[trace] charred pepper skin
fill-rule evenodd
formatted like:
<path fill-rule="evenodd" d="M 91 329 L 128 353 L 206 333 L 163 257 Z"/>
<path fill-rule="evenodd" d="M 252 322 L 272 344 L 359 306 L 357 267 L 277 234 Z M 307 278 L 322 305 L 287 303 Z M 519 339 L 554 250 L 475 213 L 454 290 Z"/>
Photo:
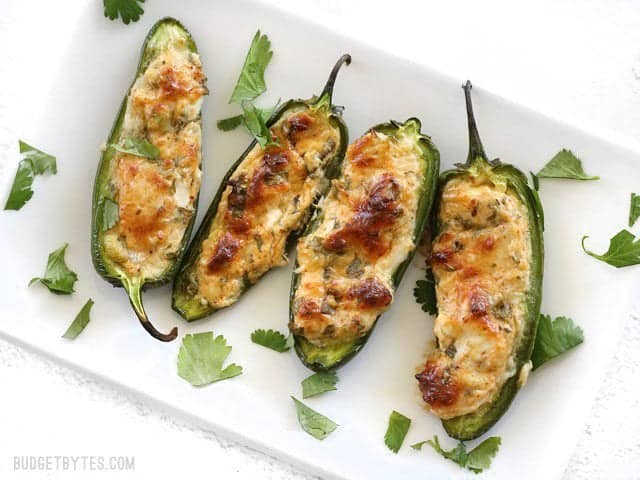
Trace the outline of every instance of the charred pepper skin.
<path fill-rule="evenodd" d="M 121 287 L 126 290 L 135 313 L 144 329 L 153 337 L 160 341 L 167 342 L 174 340 L 178 332 L 176 326 L 167 334 L 158 331 L 148 319 L 142 303 L 142 291 L 147 289 L 165 284 L 172 280 L 178 268 L 185 251 L 196 217 L 198 201 L 197 196 L 193 204 L 194 212 L 186 228 L 175 258 L 169 268 L 153 279 L 138 279 L 128 278 L 110 266 L 104 255 L 103 233 L 101 229 L 100 212 L 100 202 L 110 180 L 109 175 L 109 166 L 116 154 L 112 148 L 105 148 L 100 160 L 94 184 L 92 201 L 91 244 L 92 261 L 96 271 L 102 278 L 116 287 Z M 107 140 L 106 145 L 117 142 L 122 129 L 127 106 L 128 98 L 132 88 L 139 76 L 143 74 L 151 62 L 158 53 L 153 46 L 154 41 L 162 38 L 167 28 L 176 28 L 182 36 L 181 41 L 185 41 L 187 49 L 191 52 L 198 53 L 195 42 L 187 29 L 176 19 L 169 17 L 165 17 L 153 25 L 146 37 L 141 50 L 140 58 L 133 81 L 123 100 Z"/>
<path fill-rule="evenodd" d="M 416 118 L 410 118 L 404 124 L 392 121 L 374 126 L 370 129 L 391 136 L 395 136 L 401 128 L 414 128 L 417 142 L 425 162 L 424 181 L 422 185 L 422 193 L 418 204 L 415 228 L 413 234 L 413 242 L 417 246 L 428 223 L 437 188 L 440 159 L 439 152 L 429 137 L 421 133 L 421 122 Z M 322 348 L 312 344 L 303 336 L 294 333 L 294 348 L 302 363 L 308 368 L 317 372 L 335 371 L 347 363 L 364 347 L 377 323 L 379 316 L 373 325 L 365 335 L 354 341 Z M 294 317 L 294 300 L 300 279 L 300 275 L 296 273 L 298 265 L 296 261 L 291 287 L 289 315 L 290 327 L 293 323 Z M 392 277 L 394 290 L 397 288 L 415 253 L 415 247 L 409 256 L 397 267 Z M 313 232 L 319 224 L 319 219 L 316 214 L 303 234 L 305 236 Z"/>
<path fill-rule="evenodd" d="M 478 131 L 473 112 L 471 100 L 471 84 L 468 80 L 463 87 L 465 95 L 469 135 L 469 151 L 466 163 L 442 174 L 439 182 L 438 197 L 434 212 L 438 211 L 441 200 L 440 196 L 446 184 L 453 179 L 471 175 L 479 168 L 505 182 L 526 208 L 529 226 L 531 251 L 530 278 L 529 289 L 526 296 L 526 312 L 523 333 L 517 341 L 514 353 L 516 373 L 507 380 L 493 400 L 482 405 L 477 411 L 441 421 L 448 436 L 460 440 L 472 440 L 487 432 L 501 417 L 510 406 L 520 387 L 518 374 L 526 363 L 530 360 L 534 345 L 541 304 L 544 255 L 543 234 L 543 211 L 537 192 L 530 187 L 526 175 L 512 165 L 502 163 L 498 160 L 490 161 L 485 152 Z M 434 220 L 434 239 L 438 234 L 439 229 L 438 222 Z"/>
<path fill-rule="evenodd" d="M 198 260 L 202 249 L 202 245 L 209 236 L 211 226 L 218 212 L 218 208 L 224 192 L 232 176 L 257 144 L 257 140 L 253 140 L 247 148 L 228 170 L 221 183 L 206 213 L 202 222 L 188 248 L 174 281 L 172 297 L 172 309 L 189 322 L 201 319 L 208 316 L 222 308 L 206 308 L 194 307 L 194 294 L 190 292 L 188 276 L 190 271 Z M 343 107 L 332 105 L 333 89 L 339 72 L 342 66 L 351 64 L 351 58 L 350 54 L 345 54 L 337 61 L 332 70 L 321 94 L 308 99 L 293 99 L 286 102 L 274 112 L 266 123 L 269 128 L 275 124 L 289 112 L 302 108 L 313 108 L 327 101 L 330 106 L 329 122 L 339 130 L 340 136 L 340 141 L 334 157 L 327 163 L 325 170 L 325 176 L 329 181 L 336 176 L 339 171 L 348 143 L 348 130 L 342 118 Z M 305 226 L 304 224 L 298 231 L 292 232 L 287 240 L 287 245 L 293 243 Z M 246 281 L 240 294 L 243 295 L 254 283 Z M 309 211 L 309 219 L 313 212 Z"/>

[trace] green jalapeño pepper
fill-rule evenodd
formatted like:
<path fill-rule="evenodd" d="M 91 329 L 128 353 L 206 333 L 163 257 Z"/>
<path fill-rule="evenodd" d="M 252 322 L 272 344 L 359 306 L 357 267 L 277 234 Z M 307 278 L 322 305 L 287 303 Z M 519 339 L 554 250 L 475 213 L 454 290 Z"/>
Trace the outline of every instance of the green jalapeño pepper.
<path fill-rule="evenodd" d="M 421 392 L 429 410 L 441 418 L 446 431 L 451 437 L 462 440 L 471 440 L 481 435 L 497 422 L 508 408 L 531 369 L 531 357 L 540 310 L 543 269 L 543 212 L 536 192 L 529 187 L 526 176 L 515 167 L 496 160 L 489 161 L 480 140 L 471 104 L 471 85 L 468 81 L 464 87 L 469 129 L 469 152 L 466 164 L 442 174 L 439 184 L 434 237 L 429 259 L 434 277 L 438 312 L 434 327 L 438 347 L 428 354 L 423 370 L 416 376 Z"/>
<path fill-rule="evenodd" d="M 92 256 L 95 269 L 107 281 L 126 290 L 135 313 L 146 330 L 159 341 L 171 341 L 177 336 L 177 328 L 166 334 L 157 331 L 146 316 L 141 297 L 143 288 L 163 284 L 172 279 L 180 262 L 195 219 L 201 176 L 201 108 L 203 96 L 207 94 L 206 81 L 196 46 L 189 32 L 176 19 L 166 18 L 154 24 L 145 41 L 134 81 L 122 103 L 99 164 L 93 192 L 92 227 Z"/>
<path fill-rule="evenodd" d="M 403 123 L 390 122 L 375 126 L 349 146 L 340 174 L 319 206 L 303 237 L 298 241 L 296 264 L 292 281 L 289 326 L 295 340 L 295 349 L 302 362 L 310 369 L 320 371 L 337 369 L 359 352 L 370 336 L 379 317 L 391 304 L 397 287 L 412 258 L 429 216 L 436 189 L 439 167 L 439 153 L 428 137 L 422 134 L 420 120 L 412 118 Z"/>
<path fill-rule="evenodd" d="M 236 302 L 245 291 L 271 269 L 287 263 L 286 252 L 287 243 L 306 225 L 317 199 L 327 188 L 342 161 L 348 140 L 346 127 L 341 117 L 341 108 L 332 106 L 332 93 L 337 74 L 342 65 L 350 62 L 350 55 L 343 55 L 334 67 L 322 93 L 308 100 L 290 100 L 275 112 L 267 122 L 273 140 L 263 147 L 254 140 L 226 174 L 191 245 L 174 283 L 173 308 L 188 321 L 196 320 Z"/>

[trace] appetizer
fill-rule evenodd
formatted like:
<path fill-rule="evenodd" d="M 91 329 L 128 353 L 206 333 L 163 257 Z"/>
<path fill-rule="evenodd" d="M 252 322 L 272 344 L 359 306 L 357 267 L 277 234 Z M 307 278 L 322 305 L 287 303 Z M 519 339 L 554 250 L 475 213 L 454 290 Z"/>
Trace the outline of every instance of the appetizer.
<path fill-rule="evenodd" d="M 469 154 L 465 164 L 444 173 L 440 180 L 436 210 L 437 214 L 433 235 L 434 239 L 429 259 L 435 280 L 438 313 L 434 327 L 438 347 L 429 354 L 421 372 L 416 375 L 427 408 L 443 420 L 444 428 L 450 436 L 462 440 L 474 439 L 488 430 L 502 416 L 525 381 L 531 368 L 531 357 L 540 310 L 543 263 L 543 228 L 542 209 L 536 192 L 529 187 L 525 175 L 515 167 L 487 158 L 478 133 L 471 104 L 471 85 L 468 81 L 464 87 L 469 129 Z"/>
<path fill-rule="evenodd" d="M 100 161 L 94 186 L 92 218 L 92 255 L 95 268 L 104 279 L 126 290 L 136 314 L 145 329 L 160 341 L 172 341 L 178 333 L 175 327 L 168 335 L 157 331 L 150 322 L 142 305 L 141 289 L 170 281 L 177 270 L 194 222 L 201 179 L 201 109 L 203 98 L 207 93 L 206 80 L 195 44 L 188 31 L 176 19 L 164 18 L 153 26 L 145 41 L 135 79 L 121 106 Z"/>
<path fill-rule="evenodd" d="M 288 240 L 306 225 L 317 199 L 328 187 L 331 178 L 335 176 L 347 146 L 347 129 L 341 118 L 341 108 L 332 106 L 332 93 L 337 74 L 342 65 L 350 62 L 350 56 L 344 55 L 334 66 L 323 92 L 309 100 L 290 100 L 275 112 L 267 123 L 272 140 L 263 147 L 254 140 L 227 173 L 191 245 L 174 283 L 173 308 L 188 321 L 196 320 L 236 302 L 245 291 L 272 268 L 287 264 L 286 249 Z"/>
<path fill-rule="evenodd" d="M 381 314 L 388 309 L 393 300 L 394 292 L 412 258 L 430 212 L 438 178 L 439 154 L 429 138 L 421 133 L 419 120 L 412 118 L 402 124 L 391 122 L 376 126 L 349 146 L 339 177 L 333 181 L 330 191 L 320 204 L 303 237 L 298 241 L 297 258 L 292 284 L 289 327 L 294 336 L 296 352 L 306 366 L 319 371 L 339 368 L 362 348 Z"/>

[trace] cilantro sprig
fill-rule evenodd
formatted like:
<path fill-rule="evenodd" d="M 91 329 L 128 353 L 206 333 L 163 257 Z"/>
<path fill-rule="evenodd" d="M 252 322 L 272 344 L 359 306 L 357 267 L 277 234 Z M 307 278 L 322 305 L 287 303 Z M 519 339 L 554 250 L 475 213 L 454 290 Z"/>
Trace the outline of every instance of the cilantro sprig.
<path fill-rule="evenodd" d="M 70 294 L 74 292 L 74 285 L 78 278 L 77 274 L 68 268 L 65 261 L 65 254 L 69 244 L 64 244 L 62 247 L 49 254 L 45 273 L 43 277 L 35 277 L 29 282 L 29 286 L 36 282 L 39 282 L 46 286 L 52 293 L 59 294 Z"/>
<path fill-rule="evenodd" d="M 538 325 L 533 352 L 531 359 L 534 370 L 538 368 L 543 364 L 584 342 L 584 335 L 582 329 L 574 324 L 573 320 L 565 316 L 558 317 L 552 321 L 551 316 L 542 314 L 541 313 Z"/>
<path fill-rule="evenodd" d="M 414 296 L 417 303 L 421 304 L 422 310 L 433 315 L 438 314 L 435 287 L 435 282 L 432 271 L 429 267 L 426 273 L 426 278 L 423 280 L 418 280 L 414 289 Z"/>
<path fill-rule="evenodd" d="M 640 195 L 631 192 L 630 202 L 629 219 L 629 227 L 633 226 L 640 216 Z"/>
<path fill-rule="evenodd" d="M 101 231 L 106 231 L 110 229 L 118 223 L 119 219 L 119 207 L 118 203 L 107 197 L 103 197 L 100 201 L 98 207 L 100 225 Z"/>
<path fill-rule="evenodd" d="M 229 131 L 233 130 L 241 125 L 245 125 L 246 128 L 250 128 L 245 124 L 245 114 L 241 114 L 235 116 L 219 120 L 217 124 L 218 129 L 225 131 Z M 254 107 L 258 115 L 265 124 L 269 119 L 277 107 L 276 105 L 270 108 L 266 108 Z"/>
<path fill-rule="evenodd" d="M 20 210 L 32 197 L 34 193 L 32 187 L 35 176 L 47 173 L 54 175 L 57 173 L 57 166 L 55 157 L 40 150 L 19 139 L 19 151 L 22 157 L 18 167 L 10 193 L 4 208 L 6 210 Z"/>
<path fill-rule="evenodd" d="M 238 80 L 230 99 L 228 103 L 240 103 L 253 100 L 266 91 L 266 84 L 264 78 L 266 69 L 273 55 L 269 38 L 258 30 L 253 38 Z"/>
<path fill-rule="evenodd" d="M 384 439 L 386 446 L 392 451 L 397 454 L 405 438 L 411 424 L 411 419 L 398 412 L 393 410 L 389 417 L 387 430 Z"/>
<path fill-rule="evenodd" d="M 241 104 L 242 114 L 219 120 L 216 124 L 221 131 L 230 131 L 243 124 L 247 130 L 257 141 L 263 149 L 276 144 L 267 125 L 268 120 L 277 106 L 270 108 L 258 108 L 251 102 L 266 91 L 266 83 L 264 78 L 266 69 L 273 55 L 269 38 L 257 31 L 252 41 L 239 77 L 230 99 L 229 103 Z"/>
<path fill-rule="evenodd" d="M 124 139 L 121 144 L 112 144 L 111 147 L 120 152 L 153 160 L 157 160 L 160 153 L 157 147 L 145 139 L 141 139 L 130 137 Z"/>
<path fill-rule="evenodd" d="M 298 420 L 300 425 L 304 431 L 313 437 L 319 440 L 323 440 L 339 426 L 327 417 L 312 409 L 294 397 L 292 395 L 292 399 L 295 405 Z"/>
<path fill-rule="evenodd" d="M 335 373 L 331 372 L 318 372 L 306 378 L 301 382 L 303 393 L 303 399 L 318 395 L 330 391 L 337 390 L 336 385 L 339 379 Z"/>
<path fill-rule="evenodd" d="M 585 253 L 614 267 L 619 268 L 640 264 L 640 238 L 636 239 L 632 233 L 625 229 L 623 229 L 610 239 L 608 250 L 602 254 L 597 254 L 589 250 L 585 246 L 585 240 L 589 238 L 586 234 L 582 239 L 582 247 Z"/>
<path fill-rule="evenodd" d="M 214 338 L 213 331 L 193 334 L 186 334 L 178 354 L 178 375 L 185 380 L 195 386 L 202 386 L 242 374 L 242 367 L 233 363 L 223 369 L 223 365 L 233 347 L 227 345 L 226 339 L 221 335 Z"/>
<path fill-rule="evenodd" d="M 501 443 L 501 437 L 489 437 L 470 451 L 467 451 L 465 444 L 461 442 L 454 448 L 450 450 L 444 450 L 441 446 L 438 437 L 434 436 L 432 440 L 428 440 L 417 443 L 410 446 L 416 450 L 421 450 L 424 444 L 428 444 L 439 454 L 445 458 L 452 461 L 461 467 L 469 470 L 475 473 L 480 473 L 484 470 L 490 467 L 493 459 L 499 450 Z"/>
<path fill-rule="evenodd" d="M 581 160 L 571 151 L 566 149 L 561 149 L 537 174 L 537 178 L 558 178 L 582 180 L 598 180 L 599 176 L 590 176 L 584 171 Z"/>
<path fill-rule="evenodd" d="M 136 22 L 144 12 L 139 3 L 144 3 L 144 0 L 103 0 L 104 16 L 112 20 L 114 20 L 120 17 L 124 24 L 128 25 L 131 21 Z"/>
<path fill-rule="evenodd" d="M 277 146 L 278 142 L 274 140 L 270 130 L 266 124 L 266 121 L 259 110 L 252 104 L 243 101 L 242 107 L 243 111 L 243 123 L 247 129 L 254 137 L 263 149 L 269 146 Z"/>
<path fill-rule="evenodd" d="M 72 340 L 76 338 L 84 329 L 90 321 L 90 311 L 94 303 L 92 299 L 89 299 L 77 315 L 62 337 L 68 339 Z"/>
<path fill-rule="evenodd" d="M 251 333 L 252 342 L 280 353 L 288 351 L 293 345 L 293 336 L 291 335 L 285 337 L 285 335 L 275 330 L 269 329 L 270 330 L 258 329 Z"/>

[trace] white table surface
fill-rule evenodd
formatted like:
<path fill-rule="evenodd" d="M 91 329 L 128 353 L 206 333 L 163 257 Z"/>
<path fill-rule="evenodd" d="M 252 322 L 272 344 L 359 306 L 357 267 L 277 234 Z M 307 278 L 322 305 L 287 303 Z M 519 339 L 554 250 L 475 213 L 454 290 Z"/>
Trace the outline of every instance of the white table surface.
<path fill-rule="evenodd" d="M 475 83 L 518 102 L 640 150 L 640 3 L 633 0 L 539 0 L 535 2 L 495 1 L 442 1 L 312 0 L 270 0 L 274 4 L 385 49 L 456 76 L 471 78 Z M 308 475 L 276 459 L 237 444 L 164 411 L 160 406 L 144 403 L 133 396 L 60 365 L 36 353 L 0 339 L 0 479 L 83 478 L 181 478 L 206 475 L 212 478 L 309 479 Z M 4 0 L 0 1 L 0 170 L 17 154 L 17 139 L 29 119 L 29 106 L 45 99 L 46 93 L 38 90 L 38 77 L 61 67 L 53 63 L 53 53 L 65 46 L 79 0 L 61 2 Z M 639 479 L 640 471 L 640 319 L 631 311 L 615 357 L 611 361 L 581 438 L 565 472 L 564 479 Z M 135 471 L 127 472 L 23 472 L 13 470 L 14 455 L 123 455 L 135 457 Z M 146 0 L 146 15 L 163 16 Z"/>

